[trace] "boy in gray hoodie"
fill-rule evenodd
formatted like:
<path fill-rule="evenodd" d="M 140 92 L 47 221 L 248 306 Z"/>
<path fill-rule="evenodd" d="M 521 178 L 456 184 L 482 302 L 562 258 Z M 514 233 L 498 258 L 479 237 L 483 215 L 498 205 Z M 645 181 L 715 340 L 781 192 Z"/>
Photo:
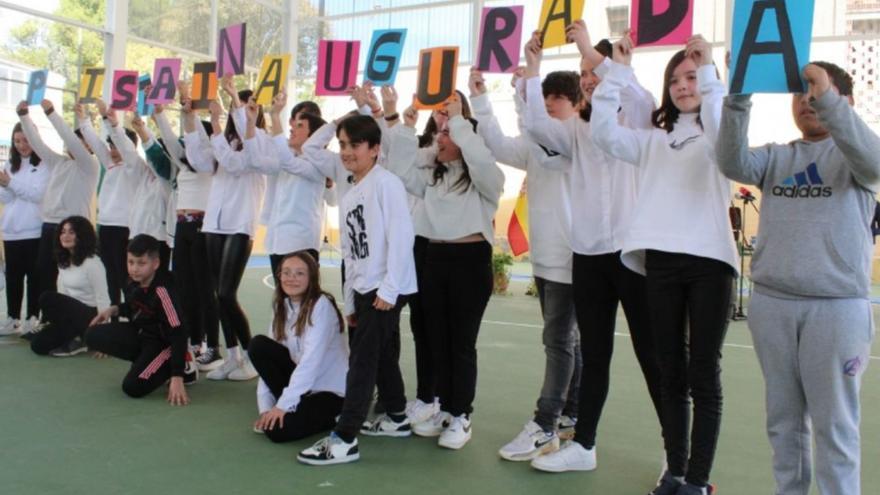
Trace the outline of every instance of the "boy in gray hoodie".
<path fill-rule="evenodd" d="M 777 495 L 808 495 L 811 479 L 811 444 L 816 441 L 816 479 L 821 494 L 860 494 L 859 388 L 868 361 L 874 330 L 869 294 L 872 250 L 871 221 L 880 175 L 880 138 L 853 112 L 852 78 L 840 68 L 827 62 L 808 63 L 803 72 L 809 92 L 793 95 L 792 113 L 803 138 L 784 145 L 772 144 L 750 149 L 747 141 L 750 95 L 730 95 L 725 101 L 716 158 L 722 173 L 732 180 L 759 186 L 763 194 L 758 244 L 751 265 L 755 289 L 750 302 L 749 326 L 766 384 L 767 429 L 772 448 Z"/>

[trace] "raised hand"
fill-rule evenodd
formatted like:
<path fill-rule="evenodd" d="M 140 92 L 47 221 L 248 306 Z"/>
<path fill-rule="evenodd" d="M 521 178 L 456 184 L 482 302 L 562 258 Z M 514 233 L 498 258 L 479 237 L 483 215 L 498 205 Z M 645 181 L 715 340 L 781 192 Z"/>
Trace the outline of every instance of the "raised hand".
<path fill-rule="evenodd" d="M 403 116 L 404 124 L 409 127 L 414 128 L 416 123 L 418 119 L 418 111 L 413 104 L 404 111 Z"/>
<path fill-rule="evenodd" d="M 481 95 L 486 93 L 486 89 L 485 80 L 481 71 L 475 67 L 472 67 L 470 73 L 468 82 L 468 86 L 470 91 L 470 96 L 473 97 Z"/>
<path fill-rule="evenodd" d="M 29 114 L 29 110 L 27 102 L 23 100 L 17 105 L 16 110 L 17 115 L 22 116 Z"/>
<path fill-rule="evenodd" d="M 525 66 L 518 66 L 516 70 L 512 74 L 510 83 L 512 87 L 516 88 L 517 81 L 525 76 L 526 70 Z"/>
<path fill-rule="evenodd" d="M 526 60 L 526 77 L 533 77 L 539 75 L 542 56 L 542 52 L 541 31 L 534 31 L 531 37 L 524 47 L 524 52 Z"/>
<path fill-rule="evenodd" d="M 52 102 L 46 99 L 43 99 L 40 104 L 46 115 L 47 115 L 51 114 L 54 110 L 54 106 Z"/>
<path fill-rule="evenodd" d="M 270 113 L 273 115 L 279 115 L 286 105 L 288 99 L 285 87 L 282 87 L 279 92 L 279 93 L 274 96 L 271 104 Z"/>
<path fill-rule="evenodd" d="M 686 45 L 686 56 L 692 59 L 697 66 L 709 65 L 713 63 L 713 57 L 711 45 L 704 39 L 702 35 L 697 34 L 688 38 Z"/>
<path fill-rule="evenodd" d="M 624 33 L 623 37 L 613 44 L 613 48 L 612 57 L 614 61 L 620 64 L 629 66 L 631 64 L 633 49 L 633 41 L 631 37 L 631 32 L 628 28 Z"/>
<path fill-rule="evenodd" d="M 585 21 L 581 20 L 576 20 L 565 28 L 566 36 L 566 41 L 575 43 L 575 44 L 582 56 L 590 49 L 594 47 L 587 27 Z"/>
<path fill-rule="evenodd" d="M 832 87 L 830 77 L 825 69 L 815 64 L 807 64 L 803 70 L 803 77 L 808 86 L 808 93 L 811 98 L 819 98 Z"/>
<path fill-rule="evenodd" d="M 385 85 L 380 88 L 380 92 L 382 99 L 382 105 L 385 116 L 391 116 L 397 113 L 397 109 L 398 95 L 393 85 Z"/>
<path fill-rule="evenodd" d="M 452 95 L 445 103 L 445 108 L 450 119 L 455 116 L 462 115 L 462 103 L 460 99 L 457 95 Z"/>

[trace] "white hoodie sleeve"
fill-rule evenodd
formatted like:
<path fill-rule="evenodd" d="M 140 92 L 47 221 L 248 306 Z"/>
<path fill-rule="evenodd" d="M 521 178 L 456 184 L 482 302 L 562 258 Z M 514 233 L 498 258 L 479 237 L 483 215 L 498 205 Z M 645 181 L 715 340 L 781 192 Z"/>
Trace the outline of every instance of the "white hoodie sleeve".
<path fill-rule="evenodd" d="M 93 157 L 85 147 L 80 139 L 67 124 L 57 111 L 55 111 L 47 117 L 57 132 L 64 142 L 68 150 L 75 160 L 79 167 L 94 167 L 94 162 Z"/>
<path fill-rule="evenodd" d="M 311 317 L 311 324 L 304 329 L 303 336 L 303 353 L 294 371 L 291 375 L 289 384 L 284 390 L 276 405 L 281 409 L 288 412 L 295 411 L 303 395 L 313 389 L 324 361 L 331 345 L 334 334 L 340 331 L 338 320 L 335 310 L 327 299 L 322 296 L 315 305 Z"/>
<path fill-rule="evenodd" d="M 270 148 L 265 145 L 269 144 L 255 136 L 244 141 L 244 151 L 251 168 L 265 175 L 273 176 L 278 174 L 281 169 L 280 164 L 279 156 L 274 147 Z"/>
<path fill-rule="evenodd" d="M 386 162 L 387 168 L 401 179 L 407 192 L 419 198 L 423 198 L 428 184 L 430 170 L 423 165 L 419 160 L 427 160 L 429 156 L 420 152 L 414 129 L 406 125 L 397 125 L 389 130 L 389 150 Z"/>
<path fill-rule="evenodd" d="M 38 129 L 28 113 L 19 117 L 22 124 L 22 129 L 33 151 L 45 161 L 49 162 L 53 161 L 58 162 L 65 160 L 67 156 L 57 153 L 46 145 L 42 139 Z"/>
<path fill-rule="evenodd" d="M 178 138 L 177 134 L 172 128 L 164 112 L 153 115 L 153 117 L 159 131 L 159 134 L 173 160 L 178 162 L 185 157 L 185 151 Z"/>
<path fill-rule="evenodd" d="M 25 201 L 33 203 L 40 204 L 42 200 L 48 184 L 49 174 L 44 174 L 40 175 L 40 180 L 36 181 L 30 181 L 24 178 L 24 174 L 15 173 L 17 174 L 11 174 L 10 181 L 7 187 L 1 188 L 4 193 L 8 190 L 15 196 Z"/>
<path fill-rule="evenodd" d="M 474 132 L 471 122 L 458 115 L 449 119 L 450 139 L 460 147 L 464 160 L 468 165 L 468 169 L 472 182 L 481 195 L 496 207 L 498 205 L 503 189 L 505 179 L 504 174 L 498 166 L 493 155 L 481 137 Z"/>
<path fill-rule="evenodd" d="M 106 276 L 106 270 L 100 258 L 96 256 L 92 256 L 84 262 L 87 276 L 91 286 L 94 291 L 97 305 L 97 310 L 99 313 L 110 307 L 110 302 Z"/>
<path fill-rule="evenodd" d="M 715 65 L 709 64 L 698 67 L 697 74 L 698 90 L 700 91 L 701 97 L 700 116 L 705 135 L 714 150 L 718 138 L 724 97 L 726 93 L 726 87 L 718 78 Z"/>
<path fill-rule="evenodd" d="M 622 126 L 618 119 L 618 110 L 620 106 L 620 92 L 628 85 L 632 75 L 632 68 L 622 64 L 611 62 L 612 66 L 604 80 L 598 85 L 593 94 L 592 101 L 591 128 L 593 141 L 604 151 L 619 159 L 635 165 L 639 165 L 651 131 L 638 131 Z"/>
<path fill-rule="evenodd" d="M 393 305 L 397 303 L 397 299 L 406 283 L 405 279 L 409 273 L 408 267 L 412 264 L 414 237 L 412 218 L 409 212 L 406 191 L 399 180 L 389 180 L 384 182 L 378 196 L 381 206 L 386 235 L 387 252 L 386 257 L 386 274 L 378 288 L 377 295 L 385 301 Z"/>
<path fill-rule="evenodd" d="M 572 117 L 564 122 L 550 117 L 546 109 L 542 92 L 540 78 L 533 77 L 526 80 L 526 102 L 524 123 L 529 134 L 537 143 L 569 159 L 573 159 L 575 135 L 577 129 L 576 122 L 577 116 Z"/>
<path fill-rule="evenodd" d="M 265 383 L 261 377 L 258 380 L 256 393 L 257 399 L 258 410 L 260 414 L 267 412 L 275 406 L 276 402 L 275 398 L 268 386 Z"/>
<path fill-rule="evenodd" d="M 509 137 L 504 134 L 495 116 L 487 93 L 471 98 L 471 105 L 474 112 L 474 117 L 479 123 L 477 127 L 478 132 L 496 160 L 506 165 L 522 170 L 526 170 L 530 153 L 528 143 L 522 136 L 516 137 Z"/>
<path fill-rule="evenodd" d="M 204 129 L 201 133 L 197 131 L 185 134 L 184 136 L 185 152 L 187 160 L 193 169 L 202 173 L 214 173 L 214 155 L 209 138 L 204 134 Z M 201 123 L 197 125 L 201 128 Z"/>
<path fill-rule="evenodd" d="M 88 145 L 96 156 L 101 167 L 106 168 L 114 166 L 106 141 L 101 139 L 95 131 L 90 120 L 86 119 L 79 120 L 79 128 L 83 136 L 83 139 Z M 105 129 L 110 127 L 102 124 Z"/>
<path fill-rule="evenodd" d="M 245 151 L 234 151 L 223 134 L 211 136 L 211 143 L 214 153 L 219 165 L 228 173 L 234 176 L 239 176 L 249 172 L 248 160 Z"/>
<path fill-rule="evenodd" d="M 279 164 L 279 169 L 287 173 L 299 176 L 311 181 L 319 182 L 323 182 L 326 176 L 308 160 L 301 156 L 295 156 L 288 145 L 287 139 L 283 135 L 279 135 L 272 138 L 271 143 L 274 152 L 278 158 Z M 321 156 L 320 151 L 313 151 L 317 156 Z M 322 163 L 331 159 L 325 155 L 326 160 L 321 160 Z"/>
<path fill-rule="evenodd" d="M 306 160 L 324 176 L 332 179 L 337 182 L 348 179 L 346 177 L 342 177 L 339 171 L 343 169 L 341 163 L 341 159 L 338 154 L 327 150 L 326 147 L 335 136 L 337 126 L 332 122 L 325 124 L 315 131 L 303 145 L 302 150 L 302 156 Z"/>

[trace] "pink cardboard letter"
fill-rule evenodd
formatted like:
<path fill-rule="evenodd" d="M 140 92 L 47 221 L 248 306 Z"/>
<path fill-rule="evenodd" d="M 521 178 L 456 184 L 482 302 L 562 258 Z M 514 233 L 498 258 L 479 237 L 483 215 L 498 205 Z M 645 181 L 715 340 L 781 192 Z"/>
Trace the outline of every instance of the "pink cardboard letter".
<path fill-rule="evenodd" d="M 169 59 L 155 59 L 153 74 L 156 76 L 152 82 L 152 89 L 146 100 L 146 104 L 163 104 L 172 103 L 174 100 L 181 67 L 181 59 L 177 58 Z"/>
<path fill-rule="evenodd" d="M 632 38 L 636 46 L 657 46 L 685 44 L 687 39 L 693 34 L 693 0 L 632 0 L 631 19 Z"/>
<path fill-rule="evenodd" d="M 332 95 L 345 95 L 348 89 L 356 84 L 360 41 L 323 40 L 319 41 L 319 55 L 316 88 L 315 94 L 323 96 Z"/>
<path fill-rule="evenodd" d="M 138 86 L 139 75 L 137 71 L 125 71 L 116 70 L 114 73 L 112 91 L 111 108 L 116 110 L 129 111 L 134 110 L 137 104 Z"/>
<path fill-rule="evenodd" d="M 477 67 L 484 72 L 495 73 L 505 73 L 515 71 L 519 62 L 523 20 L 523 6 L 495 7 L 494 8 L 486 7 L 482 11 L 480 40 L 477 61 Z"/>
<path fill-rule="evenodd" d="M 243 74 L 245 70 L 245 55 L 246 23 L 230 26 L 220 30 L 217 47 L 217 74 L 218 78 L 222 77 L 226 74 L 231 74 L 236 75 Z"/>

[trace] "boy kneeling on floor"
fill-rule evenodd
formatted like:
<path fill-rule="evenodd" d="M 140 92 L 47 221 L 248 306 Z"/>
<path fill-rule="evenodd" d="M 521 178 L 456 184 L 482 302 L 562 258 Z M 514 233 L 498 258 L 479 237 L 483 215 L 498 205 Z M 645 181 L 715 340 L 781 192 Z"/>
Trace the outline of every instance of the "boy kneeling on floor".
<path fill-rule="evenodd" d="M 142 234 L 130 239 L 127 250 L 127 263 L 130 282 L 125 291 L 125 302 L 117 306 L 112 306 L 98 314 L 92 321 L 86 336 L 86 342 L 90 349 L 133 362 L 122 383 L 122 389 L 127 395 L 137 398 L 145 396 L 170 379 L 167 401 L 173 405 L 186 405 L 190 401 L 183 385 L 197 380 L 197 371 L 187 350 L 187 333 L 183 327 L 179 314 L 177 297 L 171 275 L 163 271 L 158 271 L 160 263 L 160 242 L 150 235 Z M 113 315 L 127 318 L 129 322 L 106 323 Z"/>

